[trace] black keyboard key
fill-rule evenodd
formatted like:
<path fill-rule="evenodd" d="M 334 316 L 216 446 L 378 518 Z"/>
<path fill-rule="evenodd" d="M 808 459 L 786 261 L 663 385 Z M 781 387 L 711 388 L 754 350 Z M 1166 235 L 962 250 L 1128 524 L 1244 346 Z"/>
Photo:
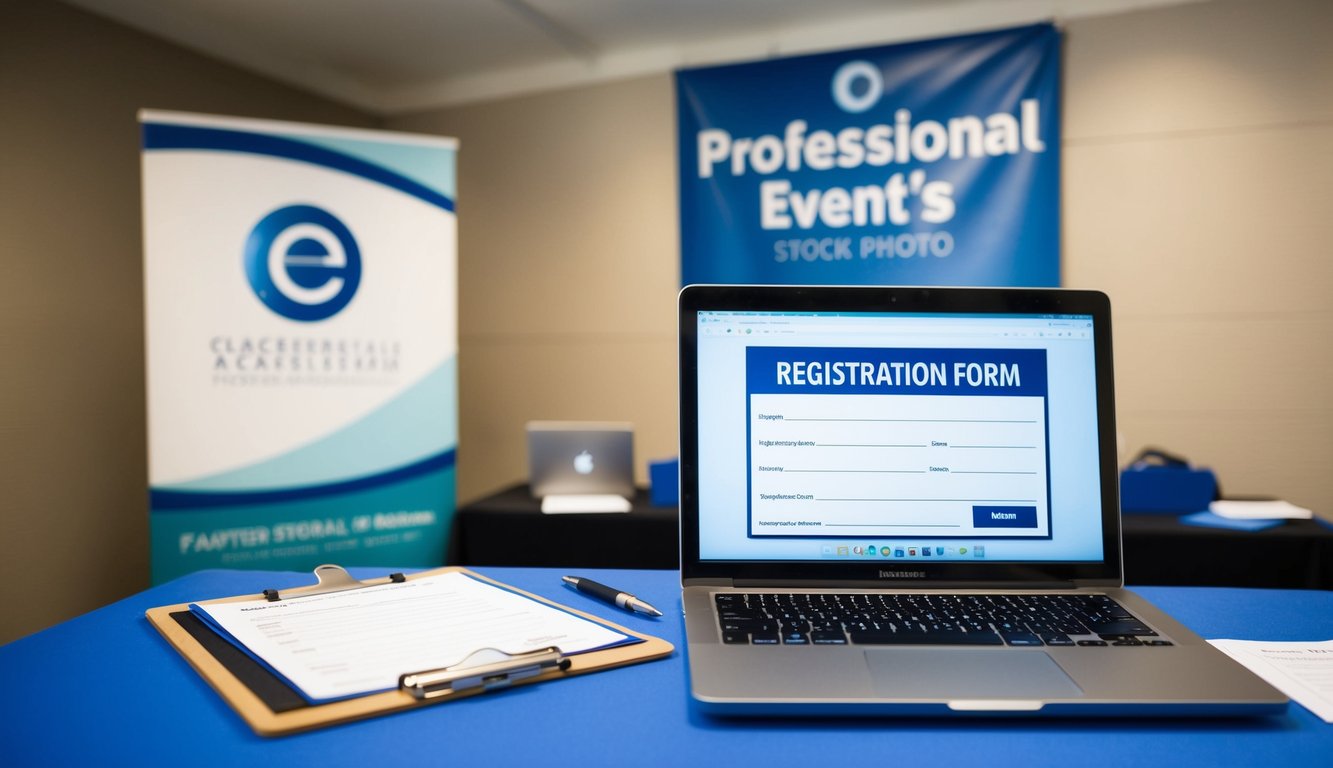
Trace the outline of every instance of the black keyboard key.
<path fill-rule="evenodd" d="M 1078 646 L 1089 647 L 1103 647 L 1108 645 L 1107 641 L 1099 640 L 1081 640 L 1076 642 Z"/>
<path fill-rule="evenodd" d="M 751 634 L 751 643 L 757 645 L 776 645 L 780 644 L 780 639 L 776 632 L 770 633 L 757 633 Z"/>
<path fill-rule="evenodd" d="M 843 632 L 839 630 L 816 630 L 811 632 L 809 636 L 812 644 L 819 645 L 843 645 L 847 644 L 847 639 Z"/>
<path fill-rule="evenodd" d="M 748 618 L 757 617 L 764 617 L 768 614 L 757 608 L 750 608 L 744 605 L 734 606 L 720 607 L 717 614 L 722 617 Z"/>
<path fill-rule="evenodd" d="M 943 633 L 925 633 L 869 631 L 867 632 L 848 632 L 849 637 L 854 644 L 881 645 L 1004 645 L 1004 640 L 996 633 L 965 633 L 961 632 Z"/>
<path fill-rule="evenodd" d="M 785 645 L 806 645 L 810 644 L 809 638 L 805 633 L 799 632 L 791 632 L 782 634 L 782 643 Z"/>
<path fill-rule="evenodd" d="M 724 644 L 750 644 L 750 634 L 747 632 L 729 631 L 723 633 L 723 640 Z"/>
<path fill-rule="evenodd" d="M 1012 646 L 1039 646 L 1044 645 L 1042 641 L 1037 635 L 1026 632 L 1005 632 L 1001 634 L 1005 643 Z"/>
<path fill-rule="evenodd" d="M 1127 621 L 1110 621 L 1096 624 L 1090 623 L 1088 625 L 1093 634 L 1104 635 L 1132 635 L 1151 636 L 1157 634 L 1141 622 L 1132 618 Z"/>
<path fill-rule="evenodd" d="M 1072 646 L 1076 643 L 1066 634 L 1054 633 L 1056 634 L 1042 634 L 1041 638 L 1044 643 L 1050 646 Z"/>
<path fill-rule="evenodd" d="M 753 619 L 728 619 L 721 622 L 722 631 L 767 632 L 776 632 L 778 629 L 776 622 Z"/>

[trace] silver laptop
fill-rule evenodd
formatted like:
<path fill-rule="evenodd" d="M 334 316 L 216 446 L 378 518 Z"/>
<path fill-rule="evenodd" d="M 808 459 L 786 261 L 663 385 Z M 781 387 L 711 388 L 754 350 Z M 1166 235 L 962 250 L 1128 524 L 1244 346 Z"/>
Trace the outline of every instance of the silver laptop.
<path fill-rule="evenodd" d="M 724 714 L 816 714 L 1231 715 L 1280 713 L 1288 699 L 1152 605 L 1123 589 L 1109 300 L 1098 292 L 1059 290 L 764 286 L 689 286 L 680 295 L 681 444 L 680 448 L 682 577 L 691 695 L 706 711 Z"/>
<path fill-rule="evenodd" d="M 588 496 L 607 495 L 632 498 L 635 493 L 633 470 L 632 424 L 622 422 L 533 421 L 526 424 L 529 461 L 529 479 L 532 495 L 539 498 L 555 496 Z"/>

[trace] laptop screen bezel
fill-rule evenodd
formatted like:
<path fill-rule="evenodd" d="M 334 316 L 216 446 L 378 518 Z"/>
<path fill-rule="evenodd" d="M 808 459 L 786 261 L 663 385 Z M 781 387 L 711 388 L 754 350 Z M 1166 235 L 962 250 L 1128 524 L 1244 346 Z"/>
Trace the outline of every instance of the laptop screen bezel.
<path fill-rule="evenodd" d="M 1057 289 L 899 287 L 690 285 L 679 294 L 680 458 L 680 519 L 682 580 L 747 582 L 886 584 L 926 587 L 935 584 L 1043 584 L 1072 582 L 1117 585 L 1123 584 L 1109 298 L 1097 291 Z M 1099 562 L 912 562 L 909 567 L 886 568 L 883 562 L 811 561 L 701 560 L 699 539 L 698 316 L 699 311 L 932 313 L 967 314 L 1077 314 L 1093 316 L 1094 350 L 1103 559 Z"/>

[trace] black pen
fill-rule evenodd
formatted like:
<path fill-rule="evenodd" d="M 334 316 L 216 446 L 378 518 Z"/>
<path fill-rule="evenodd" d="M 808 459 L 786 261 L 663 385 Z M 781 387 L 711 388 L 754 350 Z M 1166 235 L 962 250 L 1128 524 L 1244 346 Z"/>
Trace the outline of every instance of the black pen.
<path fill-rule="evenodd" d="M 565 576 L 561 579 L 580 591 L 629 611 L 636 612 L 658 617 L 663 616 L 662 612 L 645 602 L 629 594 L 586 578 L 570 576 Z"/>

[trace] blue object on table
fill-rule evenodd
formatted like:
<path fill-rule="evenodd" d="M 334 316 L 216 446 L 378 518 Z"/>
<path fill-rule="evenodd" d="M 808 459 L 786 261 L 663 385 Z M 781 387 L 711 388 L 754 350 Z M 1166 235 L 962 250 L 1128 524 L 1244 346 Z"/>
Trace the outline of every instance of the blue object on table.
<path fill-rule="evenodd" d="M 679 502 L 679 462 L 678 458 L 649 462 L 650 497 L 653 506 L 676 506 Z"/>
<path fill-rule="evenodd" d="M 1276 519 L 1236 519 L 1223 517 L 1207 510 L 1189 514 L 1179 517 L 1180 522 L 1191 525 L 1251 532 L 1258 531 L 1281 525 L 1284 521 Z"/>
<path fill-rule="evenodd" d="M 1120 472 L 1122 512 L 1131 513 L 1151 512 L 1171 514 L 1190 513 L 1206 509 L 1217 494 L 1217 481 L 1213 472 L 1206 468 L 1196 468 L 1181 464 L 1160 465 L 1138 462 Z"/>

